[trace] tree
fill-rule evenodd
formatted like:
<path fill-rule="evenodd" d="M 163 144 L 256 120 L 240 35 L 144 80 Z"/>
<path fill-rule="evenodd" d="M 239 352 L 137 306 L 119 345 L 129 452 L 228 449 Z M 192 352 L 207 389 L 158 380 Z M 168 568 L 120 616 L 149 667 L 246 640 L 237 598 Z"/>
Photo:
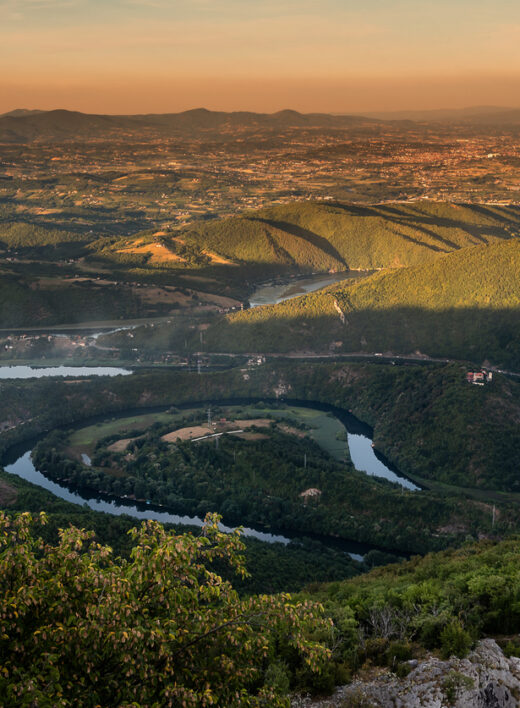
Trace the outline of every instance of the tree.
<path fill-rule="evenodd" d="M 130 531 L 135 543 L 130 560 L 113 559 L 111 549 L 95 543 L 92 533 L 72 527 L 61 531 L 57 546 L 48 545 L 34 535 L 34 521 L 28 513 L 12 517 L 1 513 L 0 526 L 0 703 L 4 705 L 59 706 L 138 705 L 155 706 L 285 706 L 289 700 L 278 691 L 284 681 L 272 680 L 278 651 L 293 657 L 292 671 L 306 666 L 319 672 L 330 652 L 310 636 L 320 636 L 331 627 L 322 617 L 322 607 L 308 602 L 294 604 L 288 595 L 239 598 L 231 584 L 212 571 L 212 563 L 226 561 L 241 575 L 245 575 L 239 531 L 227 535 L 218 531 L 218 517 L 208 514 L 202 536 L 168 534 L 160 524 L 150 521 Z M 40 522 L 45 524 L 46 518 L 42 512 Z"/>

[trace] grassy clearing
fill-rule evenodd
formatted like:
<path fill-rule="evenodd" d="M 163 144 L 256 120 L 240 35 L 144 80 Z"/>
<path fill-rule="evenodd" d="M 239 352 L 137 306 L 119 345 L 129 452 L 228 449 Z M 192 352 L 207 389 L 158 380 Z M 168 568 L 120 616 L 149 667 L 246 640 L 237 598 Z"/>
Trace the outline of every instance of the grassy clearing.
<path fill-rule="evenodd" d="M 95 447 L 99 440 L 109 436 L 121 434 L 122 438 L 128 432 L 132 430 L 145 430 L 156 422 L 165 423 L 172 422 L 172 425 L 188 411 L 182 411 L 184 412 L 175 414 L 164 412 L 152 413 L 104 421 L 75 431 L 71 434 L 69 447 L 76 452 L 89 454 L 93 453 Z"/>
<path fill-rule="evenodd" d="M 243 426 L 247 423 L 259 425 L 262 417 L 271 416 L 276 419 L 284 419 L 298 425 L 307 426 L 306 434 L 337 460 L 349 460 L 348 444 L 340 439 L 344 437 L 345 431 L 343 424 L 336 418 L 321 411 L 293 406 L 285 408 L 260 407 L 256 406 L 231 406 L 220 409 L 218 415 L 236 419 L 237 425 Z M 199 407 L 174 413 L 152 413 L 110 420 L 86 427 L 73 432 L 70 437 L 69 448 L 78 454 L 92 454 L 98 441 L 108 436 L 119 435 L 125 440 L 129 431 L 145 430 L 155 423 L 169 423 L 173 426 L 186 415 L 198 412 L 202 418 L 206 416 L 207 408 Z M 255 417 L 250 421 L 245 421 L 244 416 Z"/>

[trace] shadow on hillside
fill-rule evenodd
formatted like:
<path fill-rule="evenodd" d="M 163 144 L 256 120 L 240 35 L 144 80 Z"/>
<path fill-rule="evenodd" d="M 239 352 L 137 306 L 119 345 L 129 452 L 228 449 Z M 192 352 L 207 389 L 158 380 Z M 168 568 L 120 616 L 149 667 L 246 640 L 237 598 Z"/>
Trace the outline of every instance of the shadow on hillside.
<path fill-rule="evenodd" d="M 250 220 L 257 221 L 290 234 L 296 237 L 304 240 L 316 248 L 322 251 L 342 264 L 347 269 L 348 267 L 340 253 L 333 247 L 327 239 L 309 230 L 297 225 L 284 221 L 280 221 L 257 217 L 250 217 Z"/>
<path fill-rule="evenodd" d="M 471 210 L 475 215 L 493 219 L 502 225 L 495 225 L 468 224 L 453 218 L 445 217 L 438 215 L 429 215 L 413 204 L 408 204 L 401 207 L 394 205 L 381 205 L 369 206 L 347 205 L 335 202 L 334 207 L 341 209 L 354 216 L 378 218 L 382 218 L 399 226 L 404 226 L 415 229 L 447 249 L 440 248 L 437 250 L 452 250 L 460 248 L 457 244 L 441 235 L 433 229 L 440 227 L 460 230 L 469 235 L 474 241 L 475 245 L 488 243 L 490 237 L 507 239 L 512 237 L 505 227 L 507 226 L 520 228 L 520 210 L 517 211 L 517 219 L 505 213 L 503 209 L 497 210 L 478 205 L 464 205 L 464 209 Z"/>
<path fill-rule="evenodd" d="M 248 316 L 222 323 L 208 333 L 208 349 L 213 346 L 222 351 L 229 351 L 231 347 L 238 351 L 276 353 L 301 352 L 332 354 L 353 353 L 407 355 L 417 353 L 435 358 L 472 362 L 480 366 L 485 362 L 498 367 L 520 372 L 520 308 L 502 309 L 462 308 L 434 311 L 422 308 L 404 307 L 359 310 L 345 313 L 345 325 L 338 315 L 329 311 L 322 314 L 301 308 L 298 303 L 290 302 L 281 310 L 253 310 Z"/>

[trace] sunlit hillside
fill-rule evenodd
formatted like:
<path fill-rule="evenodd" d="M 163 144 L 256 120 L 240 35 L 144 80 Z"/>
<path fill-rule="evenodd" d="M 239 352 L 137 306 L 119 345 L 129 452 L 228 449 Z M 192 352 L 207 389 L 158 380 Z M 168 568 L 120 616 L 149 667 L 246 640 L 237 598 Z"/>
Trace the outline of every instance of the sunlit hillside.
<path fill-rule="evenodd" d="M 375 353 L 388 351 L 404 354 L 419 351 L 429 355 L 473 360 L 479 363 L 486 359 L 496 364 L 518 365 L 520 346 L 519 336 L 520 312 L 520 240 L 515 240 L 483 246 L 467 248 L 454 253 L 443 255 L 431 263 L 409 268 L 384 271 L 359 281 L 346 281 L 322 291 L 276 305 L 258 308 L 233 315 L 206 334 L 208 347 L 221 350 L 264 351 L 366 352 Z"/>

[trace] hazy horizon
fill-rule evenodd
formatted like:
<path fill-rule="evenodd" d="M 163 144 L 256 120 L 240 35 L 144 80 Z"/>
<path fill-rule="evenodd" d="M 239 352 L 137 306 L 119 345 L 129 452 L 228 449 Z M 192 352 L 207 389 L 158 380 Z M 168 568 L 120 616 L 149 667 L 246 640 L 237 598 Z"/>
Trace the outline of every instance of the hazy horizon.
<path fill-rule="evenodd" d="M 120 114 L 177 112 L 203 105 L 212 110 L 272 112 L 288 107 L 303 112 L 350 113 L 461 108 L 476 105 L 510 105 L 520 86 L 520 5 L 509 0 L 436 0 L 397 0 L 392 4 L 377 0 L 367 0 L 361 5 L 350 0 L 254 0 L 248 3 L 226 0 L 216 3 L 206 0 L 33 0 L 0 0 L 0 113 L 24 106 L 46 110 L 58 107 L 86 112 Z"/>
<path fill-rule="evenodd" d="M 41 106 L 15 105 L 0 112 L 1 116 L 20 111 L 29 113 L 36 112 L 51 112 L 56 111 L 79 112 L 89 115 L 127 116 L 138 115 L 166 115 L 200 110 L 211 112 L 240 113 L 252 113 L 272 115 L 286 111 L 293 111 L 304 114 L 321 113 L 328 115 L 345 116 L 349 115 L 363 117 L 382 115 L 424 113 L 445 113 L 461 111 L 474 112 L 497 112 L 513 110 L 520 110 L 520 103 L 506 105 L 466 105 L 459 107 L 440 106 L 432 108 L 422 109 L 414 107 L 404 107 L 388 110 L 383 109 L 379 110 L 375 109 L 363 111 L 356 110 L 352 111 L 299 111 L 291 106 L 285 106 L 269 111 L 252 110 L 239 107 L 227 110 L 211 108 L 205 105 L 195 105 L 178 110 L 166 111 L 150 111 L 144 110 L 140 112 L 124 113 L 105 111 L 96 111 L 80 110 L 59 105 L 48 108 L 41 108 Z"/>

